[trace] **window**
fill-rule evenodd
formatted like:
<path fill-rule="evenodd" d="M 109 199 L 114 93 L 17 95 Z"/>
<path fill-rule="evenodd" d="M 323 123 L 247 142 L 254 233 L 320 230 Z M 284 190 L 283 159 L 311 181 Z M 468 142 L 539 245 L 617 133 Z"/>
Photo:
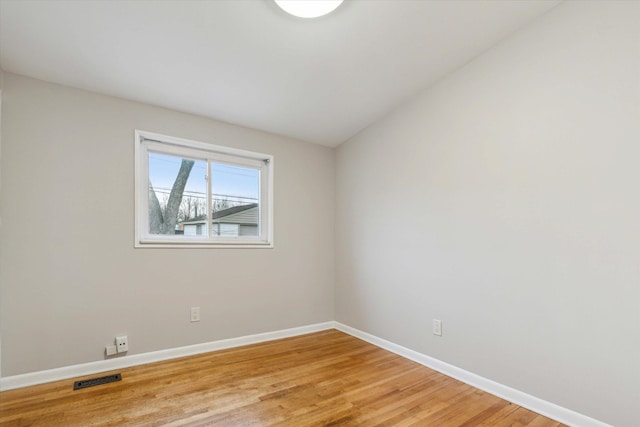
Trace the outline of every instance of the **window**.
<path fill-rule="evenodd" d="M 272 247 L 272 180 L 273 156 L 171 137 L 140 131 L 135 131 L 136 247 Z"/>

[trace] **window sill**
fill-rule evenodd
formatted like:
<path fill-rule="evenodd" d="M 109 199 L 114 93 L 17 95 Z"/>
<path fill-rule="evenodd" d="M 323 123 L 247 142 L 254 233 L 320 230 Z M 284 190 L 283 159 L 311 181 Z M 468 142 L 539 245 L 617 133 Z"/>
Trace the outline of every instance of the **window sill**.
<path fill-rule="evenodd" d="M 211 248 L 216 249 L 270 249 L 274 247 L 273 242 L 249 242 L 245 241 L 241 242 L 196 242 L 192 241 L 188 242 L 162 242 L 151 240 L 143 240 L 135 243 L 134 248 L 158 248 L 201 249 Z"/>

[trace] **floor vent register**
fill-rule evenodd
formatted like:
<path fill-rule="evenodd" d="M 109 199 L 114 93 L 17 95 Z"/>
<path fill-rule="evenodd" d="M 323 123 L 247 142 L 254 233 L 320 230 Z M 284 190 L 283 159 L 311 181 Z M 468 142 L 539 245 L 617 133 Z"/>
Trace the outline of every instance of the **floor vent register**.
<path fill-rule="evenodd" d="M 101 385 L 122 380 L 122 377 L 120 373 L 111 375 L 95 378 L 79 381 L 75 381 L 73 389 L 75 390 L 87 388 L 89 387 Z"/>

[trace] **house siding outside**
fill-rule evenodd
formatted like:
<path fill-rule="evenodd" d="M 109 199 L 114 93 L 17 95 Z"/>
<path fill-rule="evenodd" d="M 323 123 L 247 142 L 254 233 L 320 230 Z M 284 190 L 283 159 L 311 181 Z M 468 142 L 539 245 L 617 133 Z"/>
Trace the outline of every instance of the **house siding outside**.
<path fill-rule="evenodd" d="M 244 210 L 237 212 L 235 208 L 228 209 L 233 213 L 224 216 L 224 211 L 215 212 L 213 222 L 213 230 L 215 235 L 220 236 L 232 237 L 245 236 L 258 236 L 259 212 L 258 206 L 254 205 Z M 201 219 L 183 222 L 184 236 L 206 236 L 208 232 L 205 219 Z"/>

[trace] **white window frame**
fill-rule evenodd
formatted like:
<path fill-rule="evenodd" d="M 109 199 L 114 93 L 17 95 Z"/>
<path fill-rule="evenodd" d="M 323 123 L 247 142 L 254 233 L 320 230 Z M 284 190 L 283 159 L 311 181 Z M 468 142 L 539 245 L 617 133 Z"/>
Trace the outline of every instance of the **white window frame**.
<path fill-rule="evenodd" d="M 265 154 L 179 138 L 135 129 L 135 248 L 273 248 L 273 156 Z M 211 176 L 211 162 L 220 162 L 260 169 L 259 208 L 259 236 L 222 237 L 213 235 L 211 225 L 206 226 L 209 231 L 209 236 L 153 235 L 148 232 L 149 228 L 149 153 L 168 154 L 207 162 L 208 166 L 207 176 Z M 212 214 L 211 209 L 212 181 L 207 178 L 207 209 L 208 215 L 207 224 L 211 224 Z"/>

